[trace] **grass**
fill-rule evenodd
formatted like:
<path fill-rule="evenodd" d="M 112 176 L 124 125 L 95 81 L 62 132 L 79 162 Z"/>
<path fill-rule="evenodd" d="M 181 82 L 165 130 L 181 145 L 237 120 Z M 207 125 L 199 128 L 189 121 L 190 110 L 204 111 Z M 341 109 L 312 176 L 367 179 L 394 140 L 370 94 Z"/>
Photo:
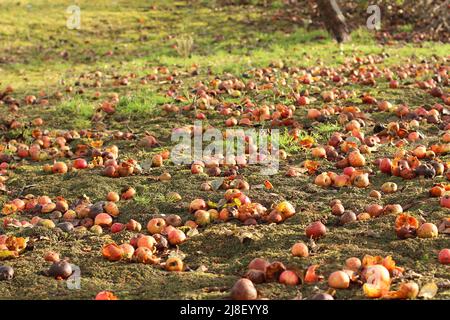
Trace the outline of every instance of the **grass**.
<path fill-rule="evenodd" d="M 160 1 L 154 2 L 156 8 L 152 9 L 145 1 L 118 1 L 114 4 L 109 1 L 80 1 L 81 15 L 81 30 L 68 30 L 65 25 L 68 16 L 65 12 L 66 6 L 63 2 L 34 1 L 30 7 L 24 2 L 9 0 L 0 3 L 0 17 L 3 22 L 0 28 L 2 58 L 8 62 L 0 66 L 6 75 L 2 80 L 3 85 L 13 83 L 17 90 L 25 91 L 37 88 L 52 88 L 60 79 L 73 80 L 80 71 L 98 69 L 135 70 L 136 66 L 155 64 L 187 68 L 196 63 L 206 69 L 210 67 L 215 74 L 227 72 L 237 73 L 243 69 L 265 66 L 276 59 L 305 66 L 319 59 L 330 65 L 337 65 L 345 59 L 338 54 L 337 46 L 327 39 L 324 31 L 307 32 L 283 21 L 276 24 L 266 23 L 270 16 L 264 7 L 247 7 L 245 12 L 237 6 L 228 6 L 218 10 L 211 6 L 192 8 L 182 1 L 173 12 L 172 6 Z M 385 51 L 392 55 L 387 64 L 412 54 L 422 57 L 445 54 L 449 50 L 450 44 L 436 46 L 430 43 L 424 43 L 419 47 L 410 45 L 394 48 L 377 46 L 367 30 L 361 29 L 353 33 L 354 43 L 345 47 L 346 54 L 375 54 Z M 179 55 L 173 47 L 180 35 L 193 34 L 194 49 L 189 57 Z M 112 56 L 104 54 L 112 50 Z M 66 51 L 68 58 L 61 56 Z M 309 55 L 314 51 L 314 57 Z M 323 40 L 316 39 L 324 36 Z"/>
<path fill-rule="evenodd" d="M 164 96 L 158 94 L 150 90 L 144 90 L 129 96 L 122 97 L 119 102 L 117 106 L 117 110 L 119 114 L 128 116 L 133 115 L 139 117 L 143 115 L 155 114 L 160 112 L 159 107 L 165 103 L 172 101 Z"/>
<path fill-rule="evenodd" d="M 321 123 L 316 126 L 314 126 L 314 131 L 321 135 L 326 139 L 329 139 L 332 133 L 336 132 L 341 130 L 341 126 L 336 123 Z"/>
<path fill-rule="evenodd" d="M 195 89 L 200 82 L 212 89 L 211 80 L 237 78 L 245 83 L 254 79 L 254 71 L 280 61 L 286 66 L 311 70 L 321 64 L 333 68 L 356 56 L 364 57 L 386 53 L 386 58 L 375 66 L 380 70 L 387 66 L 403 66 L 408 58 L 419 63 L 423 59 L 437 63 L 450 52 L 450 44 L 425 43 L 415 44 L 395 43 L 388 46 L 379 45 L 367 30 L 360 28 L 352 34 L 353 42 L 345 45 L 343 55 L 323 30 L 307 31 L 289 21 L 272 21 L 272 15 L 283 6 L 282 1 L 274 1 L 266 8 L 257 0 L 254 5 L 217 7 L 212 1 L 78 1 L 81 11 L 81 30 L 70 30 L 65 27 L 67 2 L 37 0 L 32 2 L 5 0 L 0 2 L 0 90 L 11 84 L 15 90 L 13 96 L 20 101 L 29 93 L 38 96 L 41 91 L 50 99 L 47 106 L 22 104 L 17 115 L 9 113 L 6 106 L 0 106 L 1 125 L 16 117 L 26 123 L 38 117 L 44 118 L 44 130 L 93 129 L 107 145 L 118 144 L 121 158 L 131 157 L 148 164 L 154 154 L 173 146 L 170 137 L 172 128 L 192 125 L 194 111 L 182 110 L 194 105 L 205 114 L 208 124 L 223 129 L 224 118 L 212 110 L 202 110 L 198 108 Z M 320 264 L 320 272 L 326 274 L 340 268 L 347 257 L 368 254 L 392 255 L 399 265 L 423 274 L 420 283 L 445 280 L 449 272 L 435 261 L 436 248 L 446 247 L 448 240 L 442 237 L 431 240 L 414 239 L 398 241 L 392 229 L 394 217 L 388 216 L 366 222 L 358 222 L 348 227 L 337 227 L 328 205 L 331 199 L 340 198 L 346 207 L 360 213 L 368 200 L 368 190 L 349 188 L 324 190 L 312 184 L 313 177 L 303 174 L 296 178 L 283 176 L 288 166 L 300 163 L 311 155 L 285 131 L 280 133 L 280 145 L 290 156 L 287 162 L 281 162 L 279 174 L 269 177 L 261 176 L 258 168 L 249 167 L 241 170 L 252 188 L 247 192 L 251 199 L 269 207 L 282 200 L 290 200 L 298 210 L 295 217 L 279 225 L 244 226 L 235 222 L 209 225 L 179 248 L 186 256 L 185 262 L 193 271 L 203 265 L 208 271 L 169 274 L 152 266 L 125 262 L 111 263 L 101 258 L 100 246 L 113 240 L 119 243 L 127 241 L 135 234 L 128 232 L 96 236 L 89 233 L 68 235 L 43 228 L 1 231 L 38 238 L 34 248 L 18 259 L 4 262 L 17 270 L 15 280 L 0 286 L 0 298 L 23 298 L 92 299 L 99 290 L 113 290 L 121 299 L 224 299 L 236 279 L 244 273 L 249 262 L 256 257 L 263 257 L 303 269 L 314 263 Z M 223 191 L 200 191 L 201 183 L 217 179 L 206 175 L 191 175 L 189 166 L 174 166 L 168 160 L 163 168 L 147 168 L 142 175 L 114 179 L 103 176 L 98 168 L 60 176 L 42 173 L 42 163 L 20 161 L 7 184 L 10 194 L 0 194 L 0 203 L 6 202 L 28 185 L 25 194 L 63 196 L 72 202 L 85 193 L 93 202 L 103 200 L 110 190 L 118 192 L 126 186 L 134 186 L 138 194 L 133 201 L 120 201 L 118 222 L 126 223 L 132 217 L 144 226 L 151 217 L 161 214 L 178 214 L 185 220 L 192 219 L 187 207 L 192 199 L 201 198 L 217 202 L 223 197 Z M 368 112 L 368 107 L 360 103 L 359 95 L 369 91 L 378 99 L 385 99 L 397 104 L 406 103 L 413 108 L 426 104 L 434 104 L 437 100 L 412 86 L 403 85 L 401 90 L 390 90 L 385 82 L 380 82 L 375 88 L 354 84 L 339 88 L 355 92 L 354 98 L 345 101 Z M 423 198 L 428 201 L 410 209 L 415 216 L 422 209 L 430 221 L 437 222 L 449 214 L 435 202 L 425 197 L 431 184 L 442 179 L 409 182 L 392 178 L 405 192 L 384 196 L 380 203 L 411 203 Z M 216 108 L 224 104 L 242 105 L 245 96 L 258 105 L 292 104 L 292 77 L 279 68 L 275 73 L 278 80 L 276 90 L 267 89 L 235 96 L 226 93 L 217 95 Z M 39 274 L 49 267 L 42 258 L 47 250 L 54 250 L 81 267 L 81 290 L 68 290 L 64 283 Z M 307 259 L 292 258 L 288 250 L 296 240 L 307 241 L 303 231 L 309 223 L 322 218 L 330 230 L 326 237 L 317 242 L 318 252 Z M 325 123 L 312 123 L 305 117 L 307 107 L 296 107 L 294 118 L 300 124 L 299 141 L 310 136 L 323 145 L 333 131 L 344 131 L 334 115 Z M 290 288 L 274 283 L 257 286 L 263 297 L 290 299 L 300 290 L 305 298 L 314 292 L 313 286 Z M 112 139 L 114 130 L 131 131 L 139 138 L 147 131 L 156 135 L 161 144 L 159 148 L 144 150 L 133 140 Z M 370 188 L 378 189 L 387 177 L 379 173 L 371 163 L 377 157 L 394 153 L 395 147 L 385 147 L 368 156 L 368 167 L 374 170 Z M 114 92 L 120 95 L 116 113 L 92 121 L 96 108 Z M 2 131 L 2 139 L 21 139 L 30 142 L 32 128 Z M 336 297 L 344 299 L 363 298 L 361 288 L 354 286 L 349 290 L 339 290 Z M 299 85 L 298 91 L 309 90 L 311 97 L 318 97 L 321 89 L 333 83 Z M 433 125 L 422 125 L 429 141 L 435 141 L 441 132 Z M 194 43 L 178 53 L 174 45 L 189 34 Z M 388 122 L 392 118 L 390 114 L 372 113 L 373 121 Z M 241 242 L 238 235 L 243 232 L 258 234 L 253 241 Z M 181 109 L 169 115 L 162 111 L 163 104 L 173 104 Z M 165 171 L 171 172 L 172 180 L 162 184 L 155 179 Z M 253 188 L 270 178 L 274 190 Z M 167 194 L 172 191 L 180 193 L 182 201 L 168 201 Z M 321 109 L 323 102 L 317 98 L 308 107 Z M 157 75 L 158 79 L 139 84 L 148 75 Z M 120 85 L 115 82 L 126 77 L 130 85 Z M 407 80 L 412 82 L 430 75 L 424 74 Z M 442 290 L 437 297 L 448 298 L 448 291 Z M 320 290 L 327 290 L 326 282 L 318 283 Z M 162 74 L 157 67 L 168 67 L 168 73 Z M 61 100 L 53 98 L 55 92 L 62 92 Z M 185 96 L 187 101 L 176 101 L 176 96 Z M 94 86 L 96 79 L 101 79 L 101 87 Z M 102 94 L 99 99 L 93 98 L 97 90 Z M 74 92 L 65 92 L 70 85 Z M 74 145 L 85 141 L 73 140 Z M 323 161 L 324 167 L 333 164 Z M 75 94 L 81 88 L 84 94 Z"/>
<path fill-rule="evenodd" d="M 288 154 L 295 153 L 299 153 L 303 149 L 300 145 L 298 141 L 294 139 L 294 137 L 290 135 L 286 130 L 279 135 L 279 148 L 285 150 Z M 303 134 L 306 138 L 306 134 L 301 132 L 301 134 Z M 299 135 L 299 140 L 301 140 L 300 136 Z"/>
<path fill-rule="evenodd" d="M 61 103 L 57 110 L 57 115 L 63 118 L 67 117 L 73 120 L 73 127 L 79 129 L 85 128 L 90 126 L 90 121 L 93 115 L 95 110 L 95 106 L 84 99 L 79 97 L 76 97 L 70 100 L 67 100 Z"/>

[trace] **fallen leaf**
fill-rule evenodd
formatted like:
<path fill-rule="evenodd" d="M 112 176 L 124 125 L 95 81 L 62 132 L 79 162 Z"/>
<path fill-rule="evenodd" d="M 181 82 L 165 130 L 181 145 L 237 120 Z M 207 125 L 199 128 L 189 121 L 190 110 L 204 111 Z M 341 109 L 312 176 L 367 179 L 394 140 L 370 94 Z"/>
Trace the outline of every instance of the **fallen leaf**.
<path fill-rule="evenodd" d="M 0 260 L 10 259 L 13 258 L 17 258 L 18 256 L 18 252 L 9 250 L 0 250 Z"/>
<path fill-rule="evenodd" d="M 438 289 L 437 285 L 433 282 L 431 282 L 426 284 L 421 288 L 421 289 L 418 295 L 418 297 L 420 297 L 426 299 L 430 299 L 434 297 L 437 293 Z"/>
<path fill-rule="evenodd" d="M 264 183 L 265 188 L 268 190 L 273 189 L 273 186 L 269 180 L 265 180 Z"/>
<path fill-rule="evenodd" d="M 205 272 L 209 269 L 204 265 L 201 265 L 194 271 L 199 272 Z"/>
<path fill-rule="evenodd" d="M 219 190 L 222 185 L 224 180 L 223 178 L 219 178 L 219 179 L 214 180 L 210 182 L 211 187 L 216 191 Z"/>
<path fill-rule="evenodd" d="M 198 230 L 196 229 L 198 228 L 190 228 L 186 233 L 186 234 L 188 237 L 192 237 L 199 234 Z"/>

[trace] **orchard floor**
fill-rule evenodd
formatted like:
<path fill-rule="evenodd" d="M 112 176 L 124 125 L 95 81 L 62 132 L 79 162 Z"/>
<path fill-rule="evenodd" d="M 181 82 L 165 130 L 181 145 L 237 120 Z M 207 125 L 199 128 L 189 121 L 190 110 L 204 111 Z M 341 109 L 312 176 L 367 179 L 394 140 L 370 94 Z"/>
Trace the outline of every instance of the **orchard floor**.
<path fill-rule="evenodd" d="M 143 1 L 81 1 L 81 30 L 69 30 L 66 26 L 66 2 L 36 0 L 29 6 L 25 1 L 5 0 L 0 5 L 0 92 L 9 84 L 16 90 L 11 95 L 20 102 L 28 95 L 48 94 L 48 106 L 22 104 L 16 114 L 10 113 L 6 105 L 0 105 L 0 144 L 7 139 L 19 139 L 31 143 L 33 126 L 9 131 L 4 124 L 14 119 L 26 123 L 40 116 L 44 121 L 43 130 L 91 129 L 108 133 L 102 140 L 105 145 L 118 145 L 121 160 L 131 156 L 144 166 L 143 174 L 121 178 L 110 178 L 102 175 L 100 168 L 76 171 L 61 175 L 44 173 L 42 166 L 52 160 L 41 162 L 18 160 L 6 184 L 7 192 L 0 193 L 1 205 L 21 194 L 60 196 L 73 201 L 84 194 L 94 201 L 103 200 L 110 190 L 119 192 L 125 186 L 133 186 L 137 192 L 135 200 L 119 201 L 120 214 L 116 220 L 125 223 L 132 218 L 145 225 L 154 214 L 178 214 L 185 220 L 192 218 L 188 211 L 189 203 L 196 197 L 218 202 L 225 191 L 200 191 L 202 182 L 218 179 L 205 174 L 191 175 L 189 166 L 175 166 L 168 161 L 160 168 L 145 167 L 152 155 L 172 147 L 171 129 L 193 124 L 196 109 L 168 115 L 161 106 L 168 103 L 181 107 L 191 104 L 197 105 L 191 90 L 200 81 L 207 84 L 216 77 L 223 79 L 237 78 L 262 85 L 265 81 L 254 77 L 252 70 L 277 66 L 272 76 L 273 87 L 259 90 L 228 91 L 217 96 L 218 104 L 238 104 L 246 97 L 258 104 L 295 104 L 292 96 L 293 80 L 282 73 L 289 68 L 311 69 L 316 66 L 335 70 L 354 57 L 373 57 L 378 68 L 390 67 L 394 70 L 409 64 L 443 64 L 448 68 L 449 44 L 427 42 L 415 44 L 397 42 L 387 46 L 378 45 L 369 32 L 361 29 L 352 34 L 353 42 L 345 45 L 342 55 L 324 31 L 309 31 L 288 21 L 274 18 L 282 7 L 276 2 L 267 8 L 260 6 L 224 6 L 216 9 L 207 1 L 154 1 L 154 7 Z M 191 271 L 171 273 L 149 265 L 126 262 L 109 262 L 102 257 L 101 248 L 105 243 L 127 241 L 134 235 L 127 230 L 113 235 L 107 231 L 102 235 L 70 233 L 38 227 L 30 229 L 2 229 L 2 233 L 27 236 L 34 240 L 34 247 L 16 259 L 1 262 L 15 269 L 15 279 L 0 283 L 0 299 L 93 299 L 100 290 L 111 290 L 121 299 L 226 299 L 234 282 L 245 273 L 249 262 L 256 257 L 280 261 L 293 268 L 304 269 L 313 264 L 319 264 L 319 272 L 325 276 L 341 268 L 349 256 L 362 258 L 365 254 L 391 256 L 419 286 L 432 281 L 441 285 L 436 299 L 449 299 L 450 267 L 439 264 L 436 253 L 449 245 L 449 237 L 441 234 L 438 238 L 398 240 L 394 230 L 395 216 L 388 215 L 339 227 L 329 207 L 331 199 L 340 198 L 346 208 L 360 213 L 368 203 L 390 204 L 399 203 L 411 214 L 437 224 L 450 213 L 427 194 L 433 184 L 446 181 L 445 177 L 407 180 L 382 174 L 371 162 L 384 155 L 392 157 L 396 147 L 383 145 L 366 157 L 367 167 L 373 170 L 368 188 L 320 188 L 314 184 L 314 175 L 302 174 L 294 178 L 284 176 L 289 166 L 299 167 L 312 154 L 290 138 L 287 131 L 282 133 L 281 145 L 288 154 L 288 159 L 281 161 L 279 173 L 271 177 L 259 175 L 259 167 L 251 166 L 240 171 L 252 188 L 246 194 L 267 207 L 286 199 L 296 207 L 297 215 L 280 224 L 264 224 L 245 226 L 238 221 L 210 224 L 178 247 L 185 256 L 184 261 Z M 413 108 L 443 102 L 416 86 L 416 81 L 431 78 L 426 72 L 400 81 L 399 89 L 391 89 L 384 78 L 377 79 L 376 87 L 359 84 L 344 84 L 338 89 L 353 92 L 347 99 L 339 99 L 333 104 L 357 106 L 369 115 L 363 132 L 370 136 L 375 124 L 399 120 L 394 113 L 377 111 L 376 106 L 363 104 L 359 96 L 368 92 L 378 100 L 389 100 L 393 105 L 406 104 Z M 293 118 L 304 126 L 303 134 L 313 136 L 318 144 L 325 144 L 334 131 L 346 132 L 335 115 L 320 125 L 311 126 L 312 120 L 306 118 L 307 108 L 321 108 L 324 104 L 319 92 L 337 87 L 326 76 L 318 83 L 300 84 L 299 91 L 310 90 L 311 105 L 296 108 Z M 57 252 L 81 268 L 81 289 L 68 290 L 66 282 L 53 279 L 42 274 L 49 267 L 42 257 L 49 249 Z M 274 282 L 257 285 L 260 296 L 272 299 L 291 299 L 299 296 L 308 297 L 318 290 L 327 290 L 326 280 L 316 284 L 290 287 Z M 308 224 L 319 219 L 324 221 L 329 231 L 325 237 L 316 241 L 315 251 L 307 258 L 293 258 L 289 250 L 296 241 L 308 242 L 304 230 Z M 149 131 L 160 141 L 161 147 L 150 150 L 141 149 L 136 141 L 114 140 L 111 133 L 118 130 L 131 131 L 139 138 Z M 409 151 L 419 144 L 430 145 L 440 141 L 442 132 L 436 125 L 425 123 L 418 129 L 426 138 L 404 146 Z M 111 93 L 119 93 L 120 100 L 115 113 L 110 115 L 100 112 L 101 119 L 92 120 L 101 101 Z M 385 195 L 378 202 L 367 195 L 387 181 L 398 183 L 399 192 Z M 335 297 L 339 299 L 364 299 L 361 285 L 354 284 L 348 290 L 338 290 Z M 208 124 L 224 129 L 224 117 L 214 110 L 204 110 Z M 157 74 L 160 66 L 167 67 L 174 76 L 171 80 L 159 70 L 158 79 L 142 84 L 139 80 L 149 74 Z M 190 36 L 193 42 L 192 52 L 184 53 L 172 46 L 187 43 Z M 333 162 L 320 159 L 320 171 L 336 170 Z M 173 177 L 168 183 L 159 182 L 154 178 L 167 171 Z M 166 195 L 174 190 L 182 196 L 182 201 L 172 202 Z M 101 71 L 101 87 L 93 87 L 96 71 Z M 274 189 L 253 188 L 270 179 Z M 116 85 L 114 79 L 129 79 L 129 85 Z M 241 242 L 243 232 L 248 232 L 250 239 Z M 30 220 L 32 215 L 17 214 L 21 219 Z M 62 99 L 56 99 L 53 94 L 62 91 Z M 93 96 L 98 90 L 102 95 L 98 100 Z M 450 157 L 443 155 L 442 161 L 450 161 Z M 172 97 L 166 93 L 176 91 Z"/>

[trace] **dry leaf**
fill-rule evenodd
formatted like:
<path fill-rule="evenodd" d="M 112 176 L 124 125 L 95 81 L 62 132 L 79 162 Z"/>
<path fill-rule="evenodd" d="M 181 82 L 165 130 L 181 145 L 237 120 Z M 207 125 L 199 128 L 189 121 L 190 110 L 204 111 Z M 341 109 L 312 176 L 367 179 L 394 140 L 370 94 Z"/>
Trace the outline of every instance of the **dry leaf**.
<path fill-rule="evenodd" d="M 434 297 L 437 293 L 438 289 L 437 285 L 433 282 L 431 282 L 426 284 L 421 288 L 421 289 L 418 295 L 418 297 L 421 297 L 425 299 L 430 299 Z"/>
<path fill-rule="evenodd" d="M 0 250 L 0 260 L 4 260 L 13 258 L 17 258 L 19 255 L 17 251 L 5 250 Z"/>
<path fill-rule="evenodd" d="M 272 184 L 269 180 L 265 180 L 264 183 L 265 188 L 269 190 L 272 189 L 273 189 L 273 185 Z"/>
<path fill-rule="evenodd" d="M 177 251 L 171 251 L 169 255 L 168 254 L 168 258 L 178 258 L 182 260 L 186 257 L 186 253 L 185 255 L 182 251 L 179 250 L 175 250 Z"/>
<path fill-rule="evenodd" d="M 199 233 L 197 229 L 198 228 L 190 228 L 186 233 L 186 234 L 188 237 L 192 237 L 198 235 Z"/>
<path fill-rule="evenodd" d="M 196 270 L 196 272 L 205 272 L 209 269 L 204 265 L 200 265 Z"/>
<path fill-rule="evenodd" d="M 215 180 L 214 180 L 210 182 L 211 187 L 216 191 L 220 189 L 223 184 L 224 180 L 224 178 L 220 178 Z"/>

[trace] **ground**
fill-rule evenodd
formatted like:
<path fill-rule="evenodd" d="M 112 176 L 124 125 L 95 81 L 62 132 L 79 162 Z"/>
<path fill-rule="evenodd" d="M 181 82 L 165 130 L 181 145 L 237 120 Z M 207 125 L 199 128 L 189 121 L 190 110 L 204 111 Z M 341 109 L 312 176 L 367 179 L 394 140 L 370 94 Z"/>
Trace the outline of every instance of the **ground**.
<path fill-rule="evenodd" d="M 49 105 L 21 105 L 17 114 L 10 113 L 6 105 L 0 105 L 2 123 L 15 119 L 24 123 L 41 116 L 46 130 L 91 129 L 107 134 L 99 138 L 107 145 L 118 145 L 121 159 L 132 157 L 141 163 L 174 144 L 170 140 L 171 129 L 193 123 L 194 110 L 167 115 L 161 107 L 168 102 L 181 107 L 196 102 L 175 100 L 177 96 L 188 96 L 191 100 L 193 86 L 200 81 L 206 84 L 215 78 L 254 79 L 250 71 L 283 63 L 284 67 L 307 69 L 317 66 L 336 68 L 352 57 L 375 57 L 377 68 L 397 68 L 410 63 L 448 64 L 449 44 L 426 42 L 415 44 L 396 42 L 388 46 L 378 44 L 371 33 L 363 28 L 353 31 L 351 43 L 345 44 L 343 54 L 324 31 L 307 29 L 277 17 L 282 5 L 275 1 L 269 5 L 215 6 L 213 1 L 78 1 L 81 11 L 81 30 L 71 30 L 66 27 L 67 2 L 38 0 L 31 2 L 5 0 L 0 5 L 0 92 L 10 85 L 14 88 L 13 97 L 22 101 L 26 95 L 49 96 Z M 386 181 L 397 182 L 400 191 L 383 197 L 378 203 L 411 205 L 407 212 L 437 224 L 450 213 L 427 194 L 432 184 L 446 181 L 445 177 L 407 180 L 382 174 L 371 161 L 384 155 L 392 155 L 396 147 L 383 146 L 367 157 L 367 167 L 373 169 L 370 188 L 360 189 L 354 187 L 322 189 L 314 184 L 314 175 L 303 174 L 294 178 L 285 176 L 288 166 L 298 166 L 311 156 L 309 150 L 302 149 L 285 134 L 281 144 L 289 154 L 288 160 L 281 162 L 279 174 L 270 177 L 259 175 L 259 168 L 246 168 L 241 172 L 252 187 L 269 179 L 274 188 L 270 190 L 251 188 L 247 193 L 250 198 L 267 206 L 287 199 L 296 207 L 297 214 L 283 223 L 246 226 L 236 221 L 208 225 L 178 248 L 185 256 L 184 262 L 192 271 L 170 273 L 148 265 L 126 262 L 109 262 L 102 257 L 101 248 L 104 243 L 129 241 L 133 232 L 94 234 L 65 233 L 40 227 L 12 230 L 4 228 L 2 232 L 34 238 L 34 247 L 16 259 L 2 262 L 15 268 L 15 279 L 0 284 L 0 299 L 93 299 L 99 291 L 110 290 L 121 299 L 226 299 L 233 283 L 246 272 L 248 263 L 256 257 L 282 261 L 288 266 L 303 269 L 318 263 L 320 273 L 326 275 L 342 267 L 346 258 L 353 256 L 361 258 L 366 254 L 386 256 L 391 255 L 399 265 L 422 276 L 416 279 L 420 286 L 430 281 L 438 283 L 449 279 L 450 267 L 439 264 L 437 257 L 438 250 L 448 246 L 448 236 L 442 234 L 437 238 L 399 240 L 394 231 L 395 216 L 388 215 L 339 227 L 329 208 L 329 201 L 338 197 L 346 207 L 360 213 L 368 203 L 376 202 L 368 197 L 370 189 L 378 189 Z M 216 179 L 205 174 L 191 175 L 189 166 L 176 166 L 167 161 L 163 167 L 146 169 L 143 174 L 117 178 L 103 177 L 101 168 L 82 170 L 61 175 L 44 173 L 42 165 L 53 161 L 38 162 L 16 160 L 17 168 L 10 170 L 5 192 L 0 195 L 0 205 L 23 194 L 62 196 L 71 201 L 84 194 L 94 201 L 103 200 L 109 191 L 119 191 L 125 186 L 133 186 L 138 193 L 134 200 L 119 202 L 120 214 L 116 221 L 126 223 L 131 217 L 145 225 L 152 216 L 158 214 L 177 214 L 187 221 L 189 203 L 196 197 L 218 202 L 225 191 L 200 191 L 200 183 Z M 376 86 L 365 86 L 358 83 L 345 85 L 343 89 L 354 92 L 353 96 L 337 104 L 357 106 L 371 115 L 366 132 L 370 134 L 373 124 L 399 120 L 394 113 L 371 112 L 372 106 L 361 103 L 360 95 L 369 93 L 379 100 L 389 100 L 393 105 L 406 104 L 413 108 L 443 102 L 415 86 L 415 82 L 430 76 L 419 74 L 415 77 L 402 81 L 399 89 L 390 89 L 387 81 L 379 81 Z M 324 104 L 318 93 L 325 87 L 333 88 L 333 82 L 326 80 L 322 84 L 300 85 L 299 91 L 308 89 L 315 98 L 308 107 L 297 107 L 293 117 L 320 143 L 325 144 L 331 133 L 337 130 L 344 132 L 336 117 L 310 130 L 311 120 L 306 118 L 307 108 L 321 108 Z M 55 250 L 81 268 L 81 290 L 70 290 L 64 281 L 51 279 L 42 273 L 49 268 L 42 255 L 49 250 Z M 277 83 L 278 93 L 271 89 L 227 94 L 216 97 L 220 103 L 239 103 L 246 97 L 261 104 L 293 104 L 291 78 L 287 84 Z M 290 248 L 297 241 L 308 242 L 304 231 L 307 224 L 320 219 L 324 220 L 329 231 L 323 239 L 316 241 L 316 251 L 307 259 L 291 257 Z M 314 284 L 291 287 L 276 283 L 257 285 L 260 296 L 272 299 L 291 299 L 299 296 L 308 297 L 318 290 Z M 147 130 L 160 140 L 161 147 L 146 151 L 135 142 L 111 139 L 110 133 L 115 130 L 130 131 L 140 138 Z M 93 116 L 104 97 L 118 92 L 120 100 L 115 113 L 94 121 Z M 11 138 L 31 142 L 32 126 L 24 129 L 2 130 L 0 144 Z M 429 145 L 439 140 L 441 133 L 436 125 L 424 124 L 419 128 L 426 138 L 419 143 Z M 340 299 L 364 299 L 362 288 L 356 284 L 347 290 L 338 290 L 336 297 Z M 149 74 L 156 74 L 162 65 L 174 75 L 173 81 L 160 73 L 157 79 L 141 85 L 140 79 Z M 225 118 L 216 112 L 204 111 L 210 124 L 223 129 Z M 246 231 L 255 235 L 253 240 L 241 242 L 238 237 L 229 236 Z M 166 170 L 173 178 L 165 184 L 154 179 Z M 173 202 L 166 196 L 172 190 L 183 196 L 181 202 Z M 450 291 L 442 287 L 435 298 L 449 299 Z M 332 162 L 321 160 L 321 170 L 335 170 Z M 93 74 L 101 71 L 101 87 L 94 87 Z M 129 78 L 129 85 L 115 85 L 114 79 Z M 33 215 L 23 213 L 15 216 L 28 221 Z M 191 51 L 179 49 L 193 40 Z M 328 289 L 324 280 L 316 285 L 322 290 Z M 52 94 L 61 91 L 63 96 L 57 100 Z M 96 91 L 102 92 L 99 100 L 93 96 Z M 177 91 L 175 96 L 167 95 L 170 90 Z M 274 76 L 283 78 L 281 69 Z M 412 150 L 415 143 L 405 147 Z M 442 161 L 450 161 L 444 154 Z M 83 86 L 84 93 L 77 92 Z"/>

